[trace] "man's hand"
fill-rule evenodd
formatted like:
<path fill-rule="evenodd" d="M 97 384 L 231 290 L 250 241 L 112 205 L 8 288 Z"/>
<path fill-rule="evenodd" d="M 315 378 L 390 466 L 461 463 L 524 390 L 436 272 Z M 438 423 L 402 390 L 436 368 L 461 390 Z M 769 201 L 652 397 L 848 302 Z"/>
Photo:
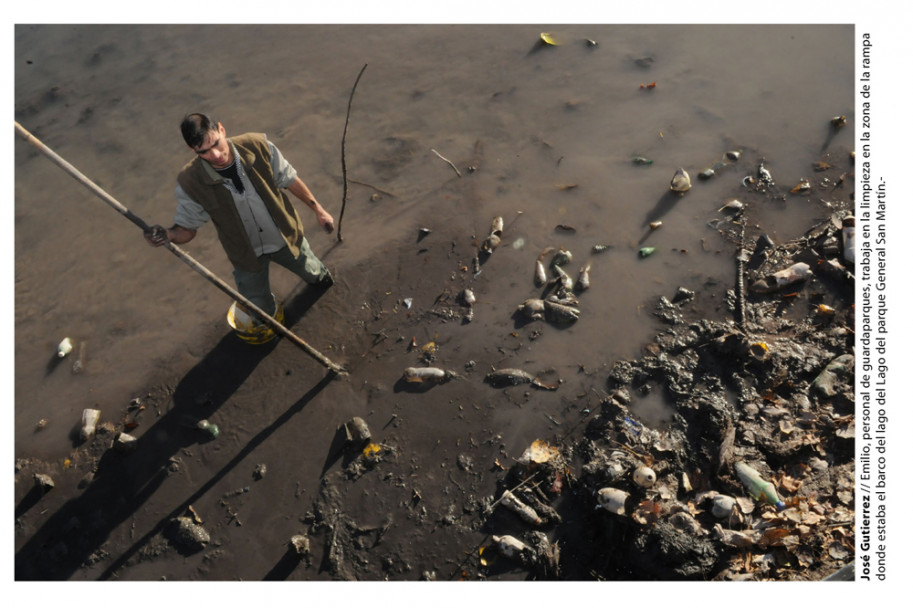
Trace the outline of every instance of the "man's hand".
<path fill-rule="evenodd" d="M 158 247 L 163 245 L 169 241 L 167 231 L 166 229 L 159 225 L 155 225 L 150 227 L 148 231 L 144 231 L 144 236 L 146 240 L 151 246 Z"/>
<path fill-rule="evenodd" d="M 176 224 L 167 230 L 158 224 L 150 227 L 148 231 L 144 231 L 144 236 L 146 240 L 151 246 L 158 247 L 164 245 L 169 242 L 180 245 L 188 242 L 194 238 L 197 230 L 185 228 Z"/>
<path fill-rule="evenodd" d="M 326 232 L 330 234 L 334 231 L 334 220 L 331 214 L 327 212 L 321 207 L 317 208 L 319 209 L 315 209 L 316 216 L 318 221 Z"/>

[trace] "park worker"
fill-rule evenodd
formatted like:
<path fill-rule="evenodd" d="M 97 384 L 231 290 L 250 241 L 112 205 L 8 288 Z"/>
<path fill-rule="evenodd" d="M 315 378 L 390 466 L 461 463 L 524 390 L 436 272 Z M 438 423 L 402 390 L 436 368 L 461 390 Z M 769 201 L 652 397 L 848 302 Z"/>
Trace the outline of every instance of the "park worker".
<path fill-rule="evenodd" d="M 201 226 L 211 219 L 221 243 L 233 267 L 233 275 L 239 292 L 257 307 L 281 321 L 281 307 L 270 290 L 269 271 L 270 262 L 278 263 L 293 272 L 309 284 L 325 289 L 333 285 L 334 280 L 328 269 L 309 247 L 300 217 L 285 191 L 291 192 L 313 211 L 319 224 L 330 234 L 334 228 L 334 219 L 320 204 L 302 179 L 265 134 L 248 133 L 228 138 L 224 126 L 203 113 L 194 113 L 186 115 L 181 124 L 182 137 L 197 156 L 178 173 L 175 195 L 177 202 L 173 227 L 166 229 L 156 224 L 144 235 L 152 246 L 161 246 L 168 242 L 183 244 L 193 239 Z M 262 323 L 254 316 L 254 325 Z"/>

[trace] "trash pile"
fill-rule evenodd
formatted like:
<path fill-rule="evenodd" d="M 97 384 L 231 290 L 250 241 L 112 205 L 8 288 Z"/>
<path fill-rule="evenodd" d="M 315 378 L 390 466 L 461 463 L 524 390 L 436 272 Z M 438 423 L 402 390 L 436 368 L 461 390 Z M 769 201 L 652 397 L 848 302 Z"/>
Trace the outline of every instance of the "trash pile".
<path fill-rule="evenodd" d="M 670 326 L 645 347 L 641 359 L 614 362 L 606 382 L 608 393 L 597 412 L 588 419 L 583 439 L 564 438 L 556 447 L 537 439 L 499 483 L 493 506 L 517 514 L 508 534 L 503 517 L 488 520 L 489 539 L 479 554 L 481 570 L 489 572 L 492 553 L 528 570 L 531 578 L 775 580 L 821 579 L 852 563 L 854 548 L 854 259 L 854 223 L 849 202 L 830 202 L 831 215 L 791 242 L 776 245 L 767 234 L 757 234 L 752 247 L 745 246 L 748 205 L 732 198 L 718 210 L 726 215 L 707 224 L 736 245 L 736 285 L 726 293 L 732 320 L 686 320 L 684 306 L 695 294 L 681 287 L 671 299 L 660 295 L 654 313 Z M 637 419 L 637 400 L 657 389 L 676 412 L 668 429 L 654 429 Z M 740 182 L 755 205 L 783 198 L 762 159 L 756 173 Z M 807 194 L 814 189 L 832 191 L 846 179 L 845 172 L 836 181 L 826 176 L 814 187 L 804 178 L 789 194 Z M 680 169 L 672 181 L 672 191 L 685 192 L 687 173 Z M 579 519 L 573 526 L 562 513 L 574 513 Z M 825 163 L 815 163 L 816 172 L 832 168 Z M 700 174 L 708 180 L 715 169 Z M 723 159 L 738 160 L 736 152 Z"/>

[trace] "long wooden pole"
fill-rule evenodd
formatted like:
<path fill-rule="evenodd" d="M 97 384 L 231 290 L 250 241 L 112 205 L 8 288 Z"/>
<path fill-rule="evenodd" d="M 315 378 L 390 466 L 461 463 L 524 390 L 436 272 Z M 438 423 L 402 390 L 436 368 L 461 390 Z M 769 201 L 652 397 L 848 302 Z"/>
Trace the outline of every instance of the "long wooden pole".
<path fill-rule="evenodd" d="M 288 339 L 335 374 L 348 374 L 343 368 L 326 357 L 231 287 L 175 244 L 166 241 L 165 246 L 180 259 L 203 276 L 218 288 L 255 313 L 274 330 Z M 18 123 L 14 121 L 16 133 L 104 201 L 145 232 L 151 229 L 146 222 L 134 214 L 113 197 L 48 147 Z"/>

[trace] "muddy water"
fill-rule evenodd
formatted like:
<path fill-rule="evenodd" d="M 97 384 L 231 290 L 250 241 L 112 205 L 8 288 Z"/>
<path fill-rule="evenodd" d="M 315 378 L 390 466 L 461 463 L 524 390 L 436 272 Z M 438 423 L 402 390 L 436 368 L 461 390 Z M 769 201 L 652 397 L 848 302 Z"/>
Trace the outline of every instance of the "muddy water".
<path fill-rule="evenodd" d="M 431 228 L 427 248 L 481 241 L 494 214 L 506 218 L 504 242 L 473 283 L 480 301 L 468 336 L 482 344 L 488 365 L 557 370 L 562 377 L 603 372 L 616 359 L 635 356 L 660 323 L 650 314 L 654 300 L 683 286 L 696 292 L 695 309 L 723 309 L 723 303 L 701 296 L 704 285 L 732 282 L 732 246 L 705 225 L 763 156 L 778 183 L 788 187 L 810 175 L 813 160 L 846 163 L 851 128 L 829 140 L 829 118 L 842 113 L 853 120 L 852 26 L 585 26 L 224 26 L 18 26 L 15 33 L 15 119 L 149 223 L 171 224 L 173 176 L 188 157 L 175 126 L 186 111 L 209 111 L 232 133 L 263 130 L 277 143 L 331 213 L 339 215 L 342 186 L 340 143 L 348 96 L 361 65 L 369 64 L 357 90 L 346 142 L 349 193 L 340 246 L 305 217 L 313 247 L 339 272 L 366 261 L 377 265 L 378 289 L 428 309 L 440 293 L 440 278 L 422 276 L 423 245 L 414 240 L 418 227 Z M 15 430 L 17 454 L 60 460 L 72 449 L 71 431 L 84 407 L 120 408 L 157 372 L 192 368 L 225 330 L 226 297 L 166 252 L 146 247 L 137 229 L 19 139 L 15 146 Z M 532 285 L 535 258 L 547 246 L 565 246 L 575 254 L 570 272 L 590 260 L 592 288 L 581 297 L 581 320 L 565 331 L 547 327 L 534 339 L 510 318 L 516 304 L 539 293 Z M 795 238 L 827 210 L 821 201 L 790 197 L 757 210 L 758 225 L 777 242 Z M 218 275 L 230 280 L 230 268 L 210 228 L 185 249 Z M 55 345 L 65 336 L 88 343 L 85 372 L 71 374 L 72 359 L 54 360 Z M 706 183 L 695 176 L 731 149 L 743 149 L 740 162 Z M 679 165 L 691 173 L 695 187 L 682 198 L 668 196 L 668 182 Z M 566 42 L 559 47 L 539 48 L 535 43 L 545 28 Z M 276 273 L 275 291 L 285 297 L 297 287 L 286 274 Z M 659 420 L 666 416 L 655 392 L 645 405 Z M 637 248 L 655 245 L 657 254 L 639 260 Z M 649 167 L 631 165 L 634 154 L 654 159 Z M 459 167 L 462 177 L 431 152 L 432 148 Z M 657 218 L 664 224 L 653 234 L 645 224 Z M 597 243 L 612 246 L 602 254 L 591 253 Z M 557 224 L 572 226 L 576 232 L 554 230 Z M 352 311 L 362 305 L 354 288 Z"/>

